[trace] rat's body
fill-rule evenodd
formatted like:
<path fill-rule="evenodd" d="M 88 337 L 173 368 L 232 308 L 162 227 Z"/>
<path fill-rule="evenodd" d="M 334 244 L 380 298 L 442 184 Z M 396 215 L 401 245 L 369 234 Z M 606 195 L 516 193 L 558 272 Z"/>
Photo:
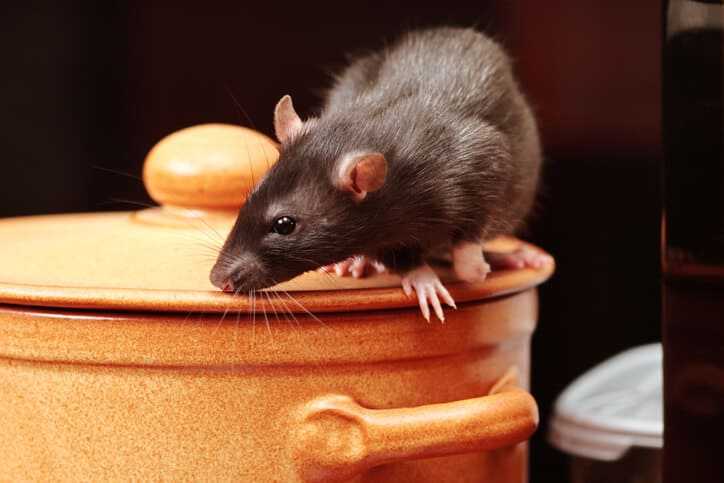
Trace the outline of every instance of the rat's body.
<path fill-rule="evenodd" d="M 535 195 L 541 156 L 535 121 L 514 79 L 509 58 L 495 42 L 472 30 L 444 28 L 410 33 L 390 49 L 361 58 L 345 70 L 329 93 L 322 114 L 323 119 L 352 126 L 346 140 L 351 147 L 371 143 L 376 149 L 388 151 L 389 174 L 394 183 L 388 186 L 389 203 L 403 201 L 420 209 L 419 216 L 445 219 L 452 231 L 463 232 L 474 239 L 487 238 L 516 229 L 530 209 Z M 464 227 L 466 218 L 471 220 L 470 226 Z"/>
<path fill-rule="evenodd" d="M 275 126 L 282 145 L 281 157 L 248 200 L 211 276 L 215 284 L 238 291 L 261 288 L 318 267 L 360 255 L 379 260 L 390 270 L 401 274 L 406 293 L 416 289 L 424 315 L 429 315 L 428 300 L 441 319 L 438 294 L 450 305 L 455 304 L 425 261 L 428 256 L 450 252 L 457 275 L 467 281 L 483 280 L 490 269 L 483 257 L 480 242 L 501 234 L 511 233 L 523 222 L 534 200 L 542 156 L 535 121 L 513 76 L 508 57 L 495 42 L 470 29 L 443 28 L 409 33 L 386 50 L 366 56 L 350 64 L 330 90 L 320 117 L 301 123 L 287 96 L 281 100 L 275 114 Z M 508 265 L 542 264 L 527 254 L 507 259 Z M 271 231 L 272 224 L 294 230 L 288 234 Z"/>

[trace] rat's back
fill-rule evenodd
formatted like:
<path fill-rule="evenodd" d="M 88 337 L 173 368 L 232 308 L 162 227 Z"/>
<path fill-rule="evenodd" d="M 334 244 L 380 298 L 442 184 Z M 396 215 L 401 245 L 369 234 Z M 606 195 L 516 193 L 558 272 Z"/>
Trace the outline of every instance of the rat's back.
<path fill-rule="evenodd" d="M 376 106 L 393 104 L 400 99 L 416 97 L 421 106 L 440 111 L 455 111 L 462 114 L 482 118 L 498 126 L 506 117 L 501 111 L 515 84 L 507 56 L 497 43 L 484 35 L 472 29 L 446 27 L 409 32 L 387 48 L 358 59 L 342 72 L 328 95 L 325 110 L 350 109 L 351 105 Z"/>
<path fill-rule="evenodd" d="M 489 202 L 485 208 L 497 214 L 485 217 L 490 221 L 483 231 L 492 236 L 518 228 L 530 210 L 534 201 L 541 163 L 541 152 L 536 123 L 529 107 L 515 80 L 508 55 L 495 41 L 474 29 L 444 27 L 408 32 L 385 49 L 358 58 L 338 76 L 326 99 L 323 116 L 354 112 L 360 113 L 373 126 L 395 132 L 402 151 L 411 152 L 414 146 L 419 148 L 416 153 L 433 153 L 431 147 L 444 136 L 437 134 L 430 138 L 432 132 L 442 133 L 447 126 L 458 131 L 458 137 L 442 141 L 452 152 L 465 153 L 475 158 L 474 152 L 485 153 L 466 134 L 480 131 L 481 126 L 488 126 L 500 132 L 511 153 L 510 166 L 493 175 L 489 164 L 476 165 L 459 158 L 450 163 L 467 162 L 468 166 L 495 177 L 495 185 L 502 191 L 494 196 L 504 201 L 498 206 Z M 435 131 L 430 126 L 442 128 Z"/>

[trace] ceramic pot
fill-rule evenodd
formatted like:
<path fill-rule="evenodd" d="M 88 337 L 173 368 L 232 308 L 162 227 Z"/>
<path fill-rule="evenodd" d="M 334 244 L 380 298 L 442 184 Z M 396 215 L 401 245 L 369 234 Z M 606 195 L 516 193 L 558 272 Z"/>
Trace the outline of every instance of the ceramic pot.
<path fill-rule="evenodd" d="M 0 481 L 180 481 L 319 482 L 323 481 L 458 482 L 475 481 L 520 482 L 526 479 L 526 441 L 538 425 L 536 402 L 527 391 L 530 338 L 537 318 L 536 286 L 551 275 L 553 267 L 497 272 L 482 284 L 460 284 L 440 270 L 460 308 L 446 311 L 446 323 L 425 323 L 414 300 L 406 298 L 393 274 L 352 281 L 312 272 L 250 298 L 219 293 L 207 281 L 215 248 L 229 229 L 246 190 L 276 158 L 275 144 L 261 135 L 239 128 L 215 125 L 185 130 L 162 141 L 150 154 L 144 171 L 148 189 L 163 206 L 138 212 L 18 218 L 0 221 L 0 267 L 0 455 Z M 514 249 L 521 241 L 503 238 L 492 243 L 494 250 Z"/>

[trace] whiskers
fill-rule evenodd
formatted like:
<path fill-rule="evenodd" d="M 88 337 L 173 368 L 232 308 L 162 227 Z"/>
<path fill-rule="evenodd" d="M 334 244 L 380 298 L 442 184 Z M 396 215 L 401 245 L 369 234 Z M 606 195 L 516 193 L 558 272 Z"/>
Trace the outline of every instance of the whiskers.
<path fill-rule="evenodd" d="M 325 328 L 330 328 L 332 327 L 326 324 L 314 314 L 300 301 L 295 297 L 291 295 L 288 291 L 278 286 L 274 288 L 278 294 L 282 294 L 286 296 L 288 300 L 294 304 L 304 312 L 309 317 Z M 290 310 L 290 314 L 294 315 L 295 310 Z M 276 280 L 272 279 L 277 286 L 278 284 Z M 298 326 L 300 324 L 296 321 Z"/>
<path fill-rule="evenodd" d="M 230 96 L 237 108 L 239 112 L 240 116 L 242 115 L 253 129 L 257 129 L 253 121 L 247 112 L 242 106 L 236 97 L 227 82 L 224 86 L 228 95 Z M 243 121 L 241 124 L 243 125 Z"/>
<path fill-rule="evenodd" d="M 251 345 L 278 343 L 280 333 L 285 332 L 285 337 L 295 333 L 301 334 L 309 324 L 327 329 L 332 328 L 306 306 L 302 298 L 280 286 L 265 290 L 234 291 L 228 294 L 218 294 L 218 303 L 216 315 L 194 311 L 187 312 L 184 321 L 192 320 L 207 326 L 215 334 L 221 330 L 225 338 L 237 351 L 243 346 L 248 347 L 249 341 L 241 342 L 238 338 L 251 336 Z M 172 220 L 180 229 L 166 228 L 159 230 L 160 242 L 168 244 L 169 250 L 178 250 L 179 246 L 173 247 L 174 242 L 181 245 L 187 258 L 204 264 L 204 269 L 209 268 L 210 262 L 217 263 L 220 269 L 232 269 L 236 261 L 233 256 L 224 252 L 225 237 L 213 219 L 205 219 L 200 211 L 190 209 L 174 208 L 179 215 Z M 113 197 L 104 204 L 115 203 L 142 208 L 160 208 L 152 203 Z M 141 181 L 141 177 L 95 165 L 95 169 Z M 307 264 L 317 265 L 313 260 L 303 257 L 307 254 L 293 254 L 292 257 Z M 271 166 L 273 152 L 264 150 L 267 169 Z M 155 261 L 159 265 L 176 260 L 177 256 L 162 257 L 164 261 Z M 327 280 L 334 284 L 336 277 L 326 272 L 319 272 L 324 274 Z M 263 325 L 263 329 L 257 332 L 257 317 Z M 250 152 L 247 161 L 254 176 Z M 252 184 L 246 196 L 252 196 L 254 188 Z M 229 340 L 232 331 L 234 340 Z M 254 180 L 254 186 L 258 180 L 257 176 Z M 271 281 L 278 286 L 276 280 Z"/>
<path fill-rule="evenodd" d="M 136 175 L 118 170 L 97 165 L 91 165 L 91 168 L 108 173 L 117 175 L 125 177 L 136 180 L 143 183 L 142 178 Z"/>

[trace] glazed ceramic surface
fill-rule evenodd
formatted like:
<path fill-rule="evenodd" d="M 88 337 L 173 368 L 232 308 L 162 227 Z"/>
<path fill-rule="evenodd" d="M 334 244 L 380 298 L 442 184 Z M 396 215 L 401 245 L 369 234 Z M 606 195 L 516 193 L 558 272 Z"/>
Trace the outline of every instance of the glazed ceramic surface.
<path fill-rule="evenodd" d="M 446 311 L 446 323 L 425 323 L 414 300 L 404 296 L 396 276 L 382 275 L 363 280 L 341 279 L 313 272 L 258 294 L 254 300 L 216 292 L 207 280 L 213 257 L 247 192 L 276 158 L 275 144 L 257 133 L 229 126 L 202 126 L 171 135 L 150 153 L 144 173 L 150 191 L 163 206 L 141 212 L 20 218 L 0 221 L 0 264 L 0 481 L 265 481 L 518 482 L 526 480 L 526 441 L 537 426 L 537 407 L 527 389 L 530 338 L 537 318 L 536 286 L 551 275 L 552 267 L 494 273 L 485 283 L 469 285 L 457 282 L 441 271 L 460 309 Z M 493 249 L 510 250 L 522 243 L 512 238 L 492 242 Z M 232 191 L 224 184 L 225 173 L 236 184 Z"/>

